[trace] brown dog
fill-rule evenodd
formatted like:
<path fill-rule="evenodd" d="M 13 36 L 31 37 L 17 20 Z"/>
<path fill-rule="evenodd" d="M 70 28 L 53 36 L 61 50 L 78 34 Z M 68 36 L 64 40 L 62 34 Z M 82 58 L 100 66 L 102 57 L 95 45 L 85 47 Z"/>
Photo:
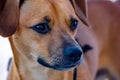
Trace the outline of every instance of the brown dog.
<path fill-rule="evenodd" d="M 69 70 L 73 69 L 80 64 L 81 64 L 78 68 L 78 73 L 79 73 L 77 77 L 78 80 L 93 80 L 93 79 L 95 75 L 97 64 L 97 51 L 97 44 L 94 40 L 95 36 L 93 35 L 93 31 L 89 29 L 85 26 L 88 25 L 86 17 L 86 9 L 85 0 L 53 0 L 21 0 L 20 2 L 16 0 L 12 0 L 10 3 L 10 0 L 6 0 L 6 2 L 4 2 L 4 5 L 1 10 L 0 15 L 0 35 L 5 36 L 9 36 L 9 38 L 13 52 L 14 60 L 13 60 L 8 80 L 72 80 L 73 76 L 72 73 L 74 72 L 60 72 L 64 70 Z M 93 50 L 89 51 L 92 53 L 87 52 L 85 55 L 83 53 L 81 49 L 80 45 L 82 46 L 87 45 L 85 44 L 92 45 L 93 49 Z M 76 42 L 74 37 L 76 32 L 77 26 L 79 26 L 76 38 L 78 41 L 78 43 Z M 84 55 L 83 63 L 81 65 L 82 59 Z M 16 26 L 19 21 L 19 23 L 16 29 Z M 9 11 L 7 13 L 3 12 L 5 11 Z M 3 24 L 3 21 L 5 21 L 5 24 Z M 18 10 L 19 6 L 21 8 Z M 80 3 L 80 5 L 78 4 L 76 3 Z M 81 20 L 82 22 L 79 21 Z M 84 24 L 81 23 L 83 22 Z"/>
<path fill-rule="evenodd" d="M 120 65 L 119 61 L 120 55 L 120 41 L 119 43 L 120 39 L 119 35 L 120 29 L 120 6 L 119 8 L 116 4 L 109 1 L 104 1 L 98 0 L 100 1 L 90 0 L 88 3 L 88 12 L 89 20 L 92 26 L 93 32 L 94 30 L 96 37 L 97 35 L 97 40 L 96 40 L 99 45 L 100 56 L 99 57 L 99 69 L 106 69 L 109 71 L 108 75 L 109 73 L 116 78 L 119 78 L 117 79 L 108 79 L 111 80 L 120 80 Z M 104 79 L 99 79 L 102 80 Z"/>

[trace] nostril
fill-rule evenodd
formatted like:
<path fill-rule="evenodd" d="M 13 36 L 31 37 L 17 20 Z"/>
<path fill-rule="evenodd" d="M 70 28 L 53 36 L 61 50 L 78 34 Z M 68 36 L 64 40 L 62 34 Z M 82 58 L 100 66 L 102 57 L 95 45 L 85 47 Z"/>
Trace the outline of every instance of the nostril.
<path fill-rule="evenodd" d="M 75 62 L 79 60 L 80 60 L 81 56 L 80 54 L 74 53 L 70 53 L 70 55 L 68 55 L 68 58 L 74 62 Z"/>
<path fill-rule="evenodd" d="M 71 54 L 67 56 L 69 56 L 69 58 L 73 59 L 75 57 L 74 53 L 69 53 Z"/>
<path fill-rule="evenodd" d="M 74 62 L 78 61 L 79 60 L 80 60 L 82 54 L 82 50 L 78 47 L 68 47 L 64 49 L 64 53 L 65 57 Z"/>

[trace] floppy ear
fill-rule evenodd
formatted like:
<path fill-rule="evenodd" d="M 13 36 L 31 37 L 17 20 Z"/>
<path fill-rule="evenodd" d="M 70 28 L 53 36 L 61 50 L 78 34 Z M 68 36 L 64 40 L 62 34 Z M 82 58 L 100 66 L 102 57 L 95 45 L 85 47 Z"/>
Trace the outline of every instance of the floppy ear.
<path fill-rule="evenodd" d="M 74 8 L 77 15 L 80 19 L 85 25 L 89 26 L 89 24 L 87 18 L 87 9 L 86 11 L 87 7 L 86 9 L 87 4 L 86 6 L 86 0 L 70 0 Z"/>
<path fill-rule="evenodd" d="M 7 37 L 12 35 L 16 30 L 18 24 L 19 18 L 19 0 L 1 0 L 0 5 L 0 35 L 4 37 Z"/>

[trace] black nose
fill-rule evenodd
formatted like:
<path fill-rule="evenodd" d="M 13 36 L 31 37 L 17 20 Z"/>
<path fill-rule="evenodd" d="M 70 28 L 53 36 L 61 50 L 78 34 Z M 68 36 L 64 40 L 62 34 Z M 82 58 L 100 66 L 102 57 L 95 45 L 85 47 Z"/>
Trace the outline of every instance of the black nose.
<path fill-rule="evenodd" d="M 63 53 L 65 57 L 66 58 L 70 60 L 71 61 L 75 62 L 79 61 L 83 53 L 81 49 L 78 47 L 67 47 L 63 49 Z"/>

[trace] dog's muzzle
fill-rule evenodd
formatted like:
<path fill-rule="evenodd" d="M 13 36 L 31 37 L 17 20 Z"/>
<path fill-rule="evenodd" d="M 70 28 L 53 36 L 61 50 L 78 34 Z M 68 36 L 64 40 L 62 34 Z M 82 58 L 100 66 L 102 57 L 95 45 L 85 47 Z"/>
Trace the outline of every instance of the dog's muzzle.
<path fill-rule="evenodd" d="M 72 47 L 67 47 L 63 48 L 61 56 L 60 54 L 54 54 L 50 59 L 50 61 L 46 61 L 45 59 L 38 57 L 37 62 L 38 60 L 38 63 L 46 67 L 58 70 L 60 70 L 64 71 L 73 69 L 77 66 L 80 65 L 81 61 L 82 63 L 83 57 L 83 52 L 81 48 L 79 47 L 74 46 Z"/>

